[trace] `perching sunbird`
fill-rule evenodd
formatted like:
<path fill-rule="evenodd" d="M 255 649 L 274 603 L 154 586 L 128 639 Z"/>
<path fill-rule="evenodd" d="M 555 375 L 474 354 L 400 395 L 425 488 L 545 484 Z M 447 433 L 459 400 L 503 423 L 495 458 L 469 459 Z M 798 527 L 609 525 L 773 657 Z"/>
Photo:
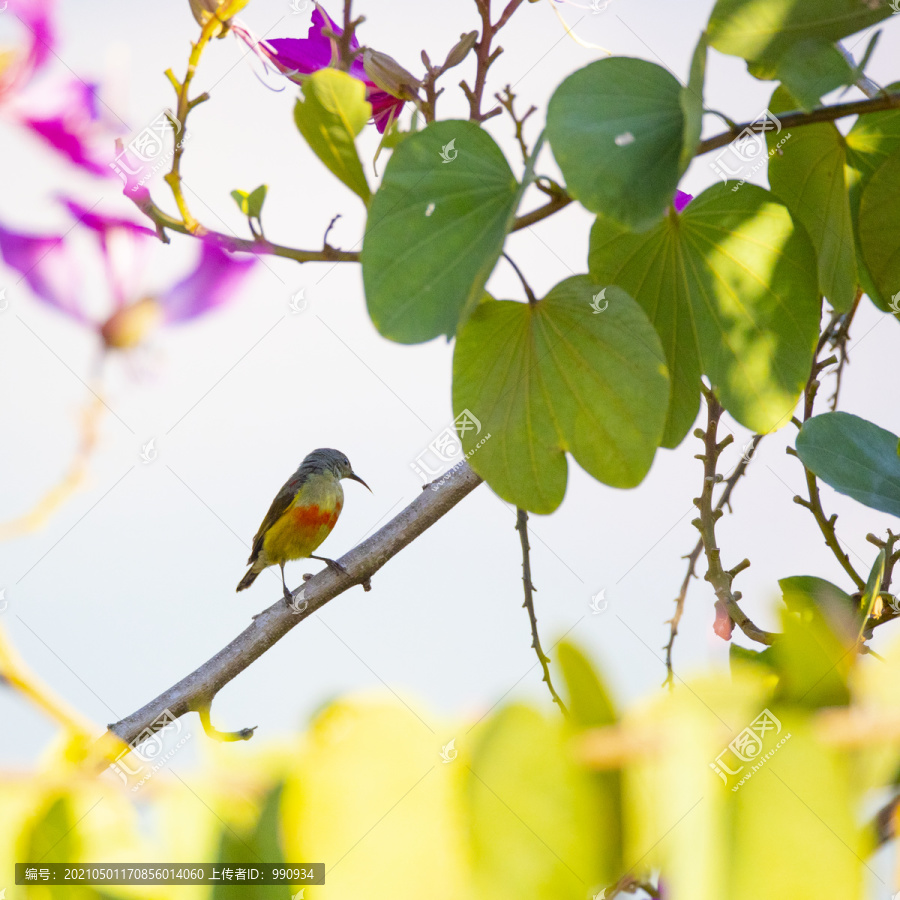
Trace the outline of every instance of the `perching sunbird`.
<path fill-rule="evenodd" d="M 344 497 L 341 482 L 342 477 L 355 480 L 371 490 L 362 478 L 355 474 L 346 455 L 335 449 L 321 448 L 311 452 L 277 494 L 256 534 L 248 562 L 250 568 L 238 584 L 237 591 L 248 588 L 263 569 L 276 564 L 280 566 L 285 599 L 290 603 L 291 595 L 284 580 L 284 566 L 287 561 L 303 558 L 316 559 L 325 562 L 335 571 L 344 572 L 343 568 L 333 560 L 313 554 L 333 529 L 341 512 Z"/>

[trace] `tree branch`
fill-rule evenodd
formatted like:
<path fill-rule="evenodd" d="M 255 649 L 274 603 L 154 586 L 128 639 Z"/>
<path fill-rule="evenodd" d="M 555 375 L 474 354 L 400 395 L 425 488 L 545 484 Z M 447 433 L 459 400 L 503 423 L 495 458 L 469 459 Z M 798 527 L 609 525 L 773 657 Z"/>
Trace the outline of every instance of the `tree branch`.
<path fill-rule="evenodd" d="M 501 47 L 492 50 L 492 42 L 497 33 L 503 28 L 524 0 L 510 0 L 496 23 L 492 25 L 490 19 L 490 0 L 475 0 L 482 20 L 481 36 L 474 46 L 476 54 L 476 71 L 473 88 L 469 87 L 466 81 L 461 81 L 460 86 L 469 104 L 470 109 L 469 120 L 480 123 L 501 113 L 501 107 L 498 106 L 486 113 L 481 110 L 488 71 L 492 64 L 503 51 Z"/>
<path fill-rule="evenodd" d="M 883 93 L 875 98 L 822 107 L 808 112 L 801 111 L 779 114 L 778 119 L 783 130 L 824 122 L 830 122 L 852 115 L 861 115 L 900 108 L 900 93 Z M 696 150 L 695 157 L 729 144 L 746 129 L 752 127 L 754 122 L 741 123 L 726 131 L 700 142 Z"/>
<path fill-rule="evenodd" d="M 448 512 L 482 481 L 465 462 L 441 477 L 441 485 L 426 485 L 422 494 L 380 530 L 341 558 L 340 563 L 349 573 L 345 577 L 325 568 L 294 593 L 293 608 L 281 599 L 258 615 L 244 631 L 203 665 L 131 715 L 109 726 L 110 733 L 100 740 L 115 737 L 129 745 L 167 710 L 175 719 L 190 711 L 198 711 L 205 717 L 212 699 L 220 690 L 295 626 L 324 606 L 327 602 L 356 585 L 364 584 L 387 562 Z M 248 728 L 230 735 L 247 736 Z M 204 724 L 209 734 L 210 722 L 205 718 Z"/>
<path fill-rule="evenodd" d="M 528 611 L 533 641 L 532 646 L 536 653 L 543 671 L 543 680 L 547 685 L 553 700 L 559 707 L 564 715 L 568 715 L 567 708 L 557 693 L 552 683 L 549 668 L 550 659 L 543 652 L 538 633 L 536 615 L 533 602 L 533 593 L 535 589 L 531 579 L 530 556 L 530 548 L 527 531 L 528 513 L 523 509 L 517 508 L 517 520 L 515 528 L 519 532 L 523 559 L 522 565 L 523 573 L 524 598 L 523 607 Z"/>
<path fill-rule="evenodd" d="M 147 217 L 153 221 L 157 228 L 158 235 L 163 242 L 168 243 L 167 229 L 178 233 L 202 238 L 215 244 L 230 252 L 238 251 L 251 253 L 255 255 L 269 255 L 291 259 L 301 263 L 314 261 L 335 262 L 360 262 L 360 253 L 356 251 L 344 251 L 330 246 L 327 242 L 328 231 L 326 231 L 322 250 L 309 250 L 297 249 L 273 243 L 263 239 L 244 239 L 209 230 L 198 224 L 191 230 L 181 221 L 167 214 L 155 204 L 148 193 L 142 196 L 133 196 L 129 197 Z"/>
<path fill-rule="evenodd" d="M 690 553 L 684 557 L 689 563 L 679 594 L 675 601 L 677 610 L 670 621 L 670 639 L 665 647 L 667 676 L 662 686 L 674 685 L 674 674 L 672 662 L 672 652 L 691 579 L 696 577 L 695 567 L 704 546 L 701 538 Z M 743 476 L 758 445 L 765 435 L 755 434 L 748 445 L 749 451 L 745 449 L 740 461 L 726 480 L 724 489 L 715 506 L 716 511 L 723 510 L 726 505 L 731 509 L 731 495 L 739 479 Z"/>
<path fill-rule="evenodd" d="M 856 571 L 850 561 L 848 554 L 843 551 L 837 538 L 835 527 L 838 515 L 826 516 L 821 501 L 817 478 L 814 473 L 804 466 L 804 472 L 809 499 L 804 499 L 798 495 L 793 498 L 794 502 L 811 511 L 827 545 L 841 566 L 853 581 L 859 591 L 865 589 L 865 580 Z M 822 370 L 838 360 L 833 356 L 821 362 L 818 357 L 826 343 L 830 340 L 833 346 L 841 345 L 843 358 L 847 358 L 845 347 L 850 320 L 857 307 L 856 303 L 846 316 L 835 316 L 820 337 L 809 378 L 804 393 L 803 423 L 813 417 L 815 400 L 820 384 L 818 377 Z M 791 455 L 799 457 L 791 446 L 785 449 Z M 834 399 L 836 405 L 839 382 Z"/>
<path fill-rule="evenodd" d="M 770 646 L 778 635 L 759 629 L 741 609 L 738 604 L 741 594 L 731 590 L 732 581 L 739 571 L 750 565 L 746 559 L 731 570 L 724 570 L 716 541 L 715 524 L 724 513 L 720 507 L 712 508 L 713 487 L 724 479 L 716 471 L 718 459 L 722 451 L 733 439 L 731 434 L 717 443 L 717 428 L 723 409 L 712 391 L 703 386 L 702 390 L 706 399 L 708 412 L 708 426 L 705 432 L 699 428 L 693 433 L 705 443 L 705 453 L 695 456 L 704 463 L 704 483 L 701 496 L 693 501 L 699 510 L 699 517 L 692 522 L 700 533 L 704 551 L 708 562 L 708 570 L 704 578 L 713 586 L 716 596 L 732 619 L 749 639 Z"/>
<path fill-rule="evenodd" d="M 882 93 L 875 98 L 824 107 L 808 112 L 792 112 L 778 116 L 782 129 L 801 127 L 805 125 L 832 121 L 852 115 L 861 115 L 900 108 L 900 93 Z M 573 199 L 563 190 L 560 195 L 541 207 L 516 219 L 513 231 L 526 227 L 551 216 L 569 204 Z M 726 131 L 700 142 L 695 152 L 695 156 L 699 156 L 729 144 L 754 122 L 738 123 Z"/>

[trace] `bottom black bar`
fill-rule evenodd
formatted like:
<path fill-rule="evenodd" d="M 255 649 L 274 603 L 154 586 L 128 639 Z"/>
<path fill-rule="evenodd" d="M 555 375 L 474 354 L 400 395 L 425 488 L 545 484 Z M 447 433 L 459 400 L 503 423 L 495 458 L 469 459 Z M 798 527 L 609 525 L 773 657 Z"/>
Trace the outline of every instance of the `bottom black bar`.
<path fill-rule="evenodd" d="M 30 863 L 15 863 L 15 884 L 20 885 L 35 884 L 140 885 L 215 884 L 220 883 L 266 885 L 323 885 L 325 881 L 325 863 L 295 864 L 245 863 L 236 864 L 182 863 L 132 864 L 84 864 L 76 865 L 57 863 L 34 864 Z"/>

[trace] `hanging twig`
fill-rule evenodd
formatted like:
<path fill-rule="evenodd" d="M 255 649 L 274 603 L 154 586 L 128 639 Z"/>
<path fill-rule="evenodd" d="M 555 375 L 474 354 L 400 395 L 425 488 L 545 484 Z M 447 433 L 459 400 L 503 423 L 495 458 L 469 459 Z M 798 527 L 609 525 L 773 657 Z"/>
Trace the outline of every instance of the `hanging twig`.
<path fill-rule="evenodd" d="M 543 680 L 547 685 L 552 698 L 564 714 L 568 714 L 567 708 L 557 693 L 552 683 L 549 668 L 550 659 L 543 652 L 537 628 L 537 622 L 533 599 L 534 586 L 531 578 L 530 555 L 530 548 L 527 531 L 528 514 L 524 509 L 518 508 L 517 515 L 516 530 L 519 532 L 523 559 L 522 565 L 523 573 L 522 578 L 524 590 L 524 597 L 523 608 L 527 609 L 529 617 L 532 635 L 532 647 L 535 651 L 543 671 Z"/>

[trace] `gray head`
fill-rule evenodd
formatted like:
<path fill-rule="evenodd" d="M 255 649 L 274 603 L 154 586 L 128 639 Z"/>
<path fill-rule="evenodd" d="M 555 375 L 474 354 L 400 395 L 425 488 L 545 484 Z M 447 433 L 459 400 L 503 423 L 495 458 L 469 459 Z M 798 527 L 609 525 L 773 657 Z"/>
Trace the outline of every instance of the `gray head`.
<path fill-rule="evenodd" d="M 359 476 L 354 473 L 349 460 L 345 454 L 337 450 L 329 448 L 319 448 L 307 455 L 301 464 L 300 471 L 319 474 L 329 471 L 338 479 L 347 478 L 357 481 L 371 490 L 367 484 Z"/>

